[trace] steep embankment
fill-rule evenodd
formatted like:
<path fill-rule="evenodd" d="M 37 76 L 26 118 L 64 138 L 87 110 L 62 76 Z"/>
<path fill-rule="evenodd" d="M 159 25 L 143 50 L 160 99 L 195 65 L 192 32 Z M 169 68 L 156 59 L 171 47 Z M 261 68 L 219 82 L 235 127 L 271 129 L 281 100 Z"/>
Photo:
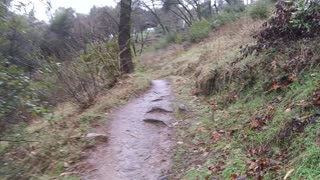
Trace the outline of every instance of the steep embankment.
<path fill-rule="evenodd" d="M 318 139 L 320 128 L 318 122 L 319 98 L 319 85 L 320 75 L 318 71 L 318 66 L 320 61 L 319 38 L 297 39 L 281 44 L 277 47 L 262 51 L 259 55 L 249 55 L 243 58 L 238 47 L 255 43 L 251 35 L 260 30 L 262 22 L 252 20 L 248 18 L 243 18 L 237 21 L 224 26 L 212 34 L 209 39 L 194 45 L 188 51 L 178 50 L 174 54 L 172 48 L 168 53 L 169 57 L 164 52 L 160 57 L 156 57 L 162 64 L 158 73 L 168 77 L 172 80 L 177 98 L 187 104 L 190 110 L 187 114 L 178 113 L 177 141 L 180 141 L 175 154 L 175 179 L 182 179 L 263 179 L 319 179 L 320 148 Z M 155 67 L 147 63 L 152 68 L 159 69 L 159 65 Z"/>

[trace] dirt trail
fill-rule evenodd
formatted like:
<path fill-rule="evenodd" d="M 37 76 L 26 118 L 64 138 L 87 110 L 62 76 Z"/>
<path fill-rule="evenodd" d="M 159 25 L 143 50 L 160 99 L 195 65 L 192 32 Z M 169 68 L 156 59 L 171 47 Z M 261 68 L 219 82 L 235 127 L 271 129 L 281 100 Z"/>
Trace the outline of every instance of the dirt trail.
<path fill-rule="evenodd" d="M 171 103 L 173 99 L 170 89 L 169 83 L 163 80 L 153 80 L 151 89 L 142 96 L 129 102 L 127 105 L 117 108 L 113 113 L 112 120 L 107 133 L 109 137 L 108 143 L 98 148 L 90 157 L 89 162 L 96 170 L 90 175 L 83 178 L 93 180 L 158 180 L 160 179 L 165 180 L 170 170 L 171 163 L 170 158 L 172 145 L 171 140 L 171 130 L 170 125 L 173 118 Z"/>

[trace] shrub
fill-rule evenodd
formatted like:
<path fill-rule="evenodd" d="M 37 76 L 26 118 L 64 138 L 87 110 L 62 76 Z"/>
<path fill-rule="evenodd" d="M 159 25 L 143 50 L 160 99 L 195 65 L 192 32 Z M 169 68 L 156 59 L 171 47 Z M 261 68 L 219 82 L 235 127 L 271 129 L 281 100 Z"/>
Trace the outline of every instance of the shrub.
<path fill-rule="evenodd" d="M 168 45 L 168 44 L 165 38 L 161 37 L 158 42 L 154 45 L 154 49 L 157 50 L 166 48 Z"/>
<path fill-rule="evenodd" d="M 247 11 L 251 18 L 256 19 L 265 19 L 269 17 L 270 15 L 270 3 L 268 1 L 264 0 L 260 0 L 248 7 Z"/>
<path fill-rule="evenodd" d="M 214 29 L 223 25 L 230 22 L 234 21 L 240 17 L 241 13 L 234 12 L 222 11 L 221 13 L 217 14 L 211 18 L 211 25 L 212 29 Z"/>
<path fill-rule="evenodd" d="M 154 48 L 157 50 L 165 48 L 169 45 L 174 43 L 181 44 L 185 39 L 183 35 L 178 33 L 169 33 L 161 37 L 157 44 L 155 44 Z"/>
<path fill-rule="evenodd" d="M 305 38 L 311 38 L 316 37 L 320 35 L 319 31 L 320 27 L 320 3 L 316 1 L 298 0 L 300 1 L 280 1 L 276 4 L 276 8 L 275 13 L 264 25 L 261 31 L 254 35 L 254 37 L 258 42 L 254 45 L 245 47 L 242 50 L 243 55 L 246 56 L 255 52 L 261 52 L 265 49 L 275 48 L 276 50 L 281 44 L 288 43 L 290 41 L 294 41 Z"/>
<path fill-rule="evenodd" d="M 190 29 L 189 36 L 191 42 L 195 42 L 207 37 L 208 37 L 209 33 L 211 29 L 211 25 L 210 24 L 207 20 L 203 19 L 201 21 L 193 23 Z"/>
<path fill-rule="evenodd" d="M 42 106 L 39 99 L 38 99 L 33 87 L 30 85 L 31 81 L 30 77 L 25 74 L 22 69 L 14 65 L 8 65 L 4 62 L 4 66 L 0 64 L 0 71 L 1 69 L 0 78 L 0 98 L 1 96 L 0 103 L 0 131 L 8 123 L 17 123 L 18 121 L 25 120 L 29 115 L 36 114 L 40 114 L 45 112 L 45 110 Z M 2 62 L 6 61 L 4 60 Z"/>
<path fill-rule="evenodd" d="M 178 44 L 182 44 L 182 43 L 185 39 L 183 34 L 178 34 L 180 33 L 176 34 L 175 39 L 175 43 Z"/>
<path fill-rule="evenodd" d="M 165 39 L 167 44 L 174 43 L 175 42 L 176 34 L 177 33 L 169 33 L 165 35 Z"/>
<path fill-rule="evenodd" d="M 62 89 L 63 87 L 64 92 L 83 108 L 89 107 L 94 101 L 97 95 L 104 89 L 112 87 L 115 83 L 120 75 L 119 66 L 119 61 L 118 57 L 119 51 L 117 43 L 112 41 L 104 44 L 100 44 L 91 46 L 87 48 L 86 53 L 80 56 L 80 58 L 75 59 L 71 62 L 66 62 L 61 64 L 53 63 L 49 66 L 51 67 L 50 71 L 54 72 L 57 78 L 57 83 Z"/>
<path fill-rule="evenodd" d="M 234 12 L 243 12 L 245 10 L 245 6 L 242 0 L 232 0 L 234 1 L 230 3 L 232 3 L 231 5 L 227 5 L 223 6 L 223 10 L 229 13 Z"/>

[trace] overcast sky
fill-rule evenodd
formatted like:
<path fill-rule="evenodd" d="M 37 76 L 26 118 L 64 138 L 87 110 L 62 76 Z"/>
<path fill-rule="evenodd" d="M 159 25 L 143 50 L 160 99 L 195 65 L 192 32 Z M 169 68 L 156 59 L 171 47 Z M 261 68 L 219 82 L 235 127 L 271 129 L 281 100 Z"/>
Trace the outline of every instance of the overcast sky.
<path fill-rule="evenodd" d="M 90 10 L 94 5 L 99 7 L 104 6 L 115 6 L 117 0 L 51 0 L 52 8 L 51 10 L 52 14 L 58 7 L 67 7 L 65 8 L 72 7 L 77 12 L 87 14 L 91 11 Z M 44 2 L 44 0 L 14 0 L 12 4 L 16 4 L 20 2 L 26 3 L 30 2 L 34 5 L 35 13 L 37 19 L 42 20 L 48 21 L 48 17 L 46 13 L 46 9 L 47 7 Z"/>

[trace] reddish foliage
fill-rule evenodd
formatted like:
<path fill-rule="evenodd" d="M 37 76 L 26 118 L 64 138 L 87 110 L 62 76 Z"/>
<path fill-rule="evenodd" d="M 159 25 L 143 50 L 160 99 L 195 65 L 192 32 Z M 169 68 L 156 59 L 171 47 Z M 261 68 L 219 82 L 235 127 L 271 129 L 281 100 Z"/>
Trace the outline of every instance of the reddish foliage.
<path fill-rule="evenodd" d="M 279 164 L 280 164 L 279 162 L 271 159 L 264 158 L 257 160 L 253 160 L 247 161 L 248 170 L 247 171 L 247 176 L 250 177 L 255 177 L 255 179 L 260 180 L 262 180 L 263 179 L 266 172 L 270 170 L 276 171 L 282 168 Z"/>
<path fill-rule="evenodd" d="M 257 44 L 252 46 L 247 46 L 242 49 L 243 55 L 246 56 L 253 53 L 255 51 L 259 53 L 265 49 L 276 47 L 282 43 L 303 38 L 308 38 L 312 37 L 319 36 L 320 22 L 320 13 L 319 11 L 320 7 L 319 3 L 313 1 L 305 4 L 293 3 L 289 1 L 283 1 L 281 0 L 276 4 L 275 13 L 269 21 L 265 22 L 261 31 L 254 35 L 254 38 L 257 39 Z"/>
<path fill-rule="evenodd" d="M 274 80 L 273 81 L 269 88 L 267 92 L 268 93 L 275 91 L 279 89 L 286 88 L 292 83 L 298 80 L 295 74 L 288 74 L 290 75 L 286 75 L 278 78 Z"/>
<path fill-rule="evenodd" d="M 271 106 L 269 106 L 266 111 L 265 115 L 259 116 L 258 117 L 256 116 L 250 119 L 247 123 L 251 129 L 258 130 L 260 129 L 267 124 L 268 121 L 272 120 L 273 116 L 274 108 Z"/>
<path fill-rule="evenodd" d="M 319 108 L 320 106 L 320 88 L 319 88 L 313 93 L 312 102 L 312 103 L 314 106 Z"/>

